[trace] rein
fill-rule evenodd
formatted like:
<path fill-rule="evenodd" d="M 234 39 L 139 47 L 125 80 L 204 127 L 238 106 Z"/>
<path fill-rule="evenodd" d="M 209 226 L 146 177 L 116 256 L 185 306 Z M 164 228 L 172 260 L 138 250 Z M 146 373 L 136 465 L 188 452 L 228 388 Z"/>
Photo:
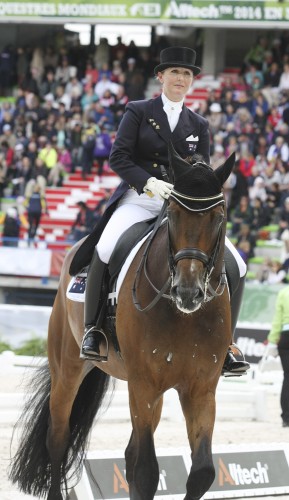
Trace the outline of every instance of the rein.
<path fill-rule="evenodd" d="M 147 260 L 150 247 L 153 240 L 157 232 L 161 225 L 162 221 L 164 218 L 167 210 L 168 200 L 165 200 L 162 207 L 161 211 L 159 214 L 152 232 L 148 240 L 146 245 L 140 262 L 138 267 L 136 271 L 135 277 L 132 289 L 133 302 L 135 306 L 138 311 L 143 312 L 147 311 L 154 307 L 161 297 L 170 298 L 169 295 L 164 294 L 165 290 L 167 289 L 171 282 L 171 275 L 167 280 L 160 290 L 155 287 L 151 281 L 148 275 L 147 268 Z M 137 299 L 136 293 L 139 276 L 142 269 L 144 269 L 144 273 L 147 280 L 157 294 L 150 304 L 142 309 Z"/>
<path fill-rule="evenodd" d="M 169 298 L 171 297 L 163 292 L 167 289 L 171 282 L 171 276 L 169 276 L 167 280 L 164 284 L 160 291 L 158 290 L 151 281 L 148 275 L 147 268 L 147 259 L 149 251 L 152 241 L 161 225 L 167 211 L 168 199 L 165 199 L 160 213 L 159 214 L 152 232 L 149 238 L 140 262 L 136 272 L 135 278 L 132 289 L 133 302 L 135 306 L 138 311 L 143 312 L 150 310 L 159 301 L 161 297 Z M 139 277 L 142 268 L 144 269 L 144 273 L 146 278 L 150 285 L 154 290 L 157 294 L 150 304 L 144 308 L 141 307 L 136 297 L 137 281 Z M 167 182 L 172 182 L 172 173 L 171 168 L 168 175 L 167 171 L 164 165 L 160 165 L 162 175 L 163 179 Z"/>

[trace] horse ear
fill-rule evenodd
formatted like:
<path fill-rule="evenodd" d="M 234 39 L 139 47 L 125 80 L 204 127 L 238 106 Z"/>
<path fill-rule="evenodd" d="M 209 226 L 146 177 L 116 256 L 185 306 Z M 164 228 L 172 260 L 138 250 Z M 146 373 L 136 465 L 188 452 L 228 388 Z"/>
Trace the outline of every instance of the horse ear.
<path fill-rule="evenodd" d="M 180 176 L 188 172 L 188 168 L 190 165 L 186 161 L 181 158 L 175 149 L 171 141 L 169 141 L 168 146 L 168 153 L 170 170 L 173 174 L 173 176 L 175 180 Z"/>
<path fill-rule="evenodd" d="M 235 152 L 233 152 L 226 160 L 224 163 L 215 170 L 215 174 L 218 178 L 221 183 L 222 187 L 226 181 L 231 173 L 235 163 Z"/>

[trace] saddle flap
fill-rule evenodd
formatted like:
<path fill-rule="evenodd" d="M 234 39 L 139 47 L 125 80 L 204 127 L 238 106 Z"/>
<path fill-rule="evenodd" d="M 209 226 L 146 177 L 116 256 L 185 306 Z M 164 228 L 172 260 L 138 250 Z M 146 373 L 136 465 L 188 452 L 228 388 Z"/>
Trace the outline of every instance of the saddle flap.
<path fill-rule="evenodd" d="M 153 229 L 156 219 L 157 218 L 149 219 L 135 223 L 122 234 L 118 240 L 116 244 L 113 252 L 110 259 L 109 266 L 109 273 L 111 278 L 111 282 L 113 282 L 123 265 L 126 259 L 133 247 Z"/>
<path fill-rule="evenodd" d="M 240 273 L 238 265 L 234 256 L 229 249 L 225 245 L 225 254 L 224 256 L 226 273 L 230 294 L 231 297 L 239 286 L 240 278 Z"/>

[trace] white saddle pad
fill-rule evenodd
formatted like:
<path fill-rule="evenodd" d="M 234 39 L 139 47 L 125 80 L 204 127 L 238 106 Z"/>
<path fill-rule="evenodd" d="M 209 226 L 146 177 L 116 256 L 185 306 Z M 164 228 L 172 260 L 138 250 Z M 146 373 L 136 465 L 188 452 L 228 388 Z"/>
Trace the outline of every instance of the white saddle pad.
<path fill-rule="evenodd" d="M 70 300 L 78 302 L 85 302 L 85 291 L 87 275 L 87 272 L 82 272 L 76 276 L 72 277 L 67 288 L 66 297 Z M 122 284 L 130 266 L 135 256 L 139 249 L 149 236 L 150 232 L 134 247 L 128 256 L 118 276 L 115 291 L 109 294 L 109 298 L 113 303 L 117 303 L 118 299 L 118 295 Z"/>
<path fill-rule="evenodd" d="M 86 272 L 82 272 L 82 273 L 72 277 L 67 288 L 66 295 L 67 298 L 73 301 L 80 302 L 84 302 L 85 296 L 85 289 L 86 285 L 87 273 Z"/>

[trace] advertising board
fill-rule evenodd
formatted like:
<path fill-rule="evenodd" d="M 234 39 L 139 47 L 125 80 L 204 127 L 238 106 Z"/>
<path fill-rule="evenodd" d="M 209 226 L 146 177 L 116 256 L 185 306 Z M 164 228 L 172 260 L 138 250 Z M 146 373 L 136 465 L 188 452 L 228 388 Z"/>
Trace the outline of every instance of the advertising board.
<path fill-rule="evenodd" d="M 213 448 L 213 457 L 216 473 L 216 477 L 209 491 L 204 496 L 202 500 L 242 498 L 250 496 L 268 495 L 289 493 L 289 446 L 280 444 L 266 445 L 257 445 L 246 446 L 227 445 Z M 129 488 L 125 478 L 126 473 L 125 466 L 124 453 L 119 451 L 89 452 L 85 461 L 83 476 L 80 482 L 76 487 L 72 498 L 77 499 L 98 500 L 102 499 L 109 500 L 129 500 Z M 190 450 L 186 448 L 157 450 L 157 455 L 160 473 L 158 488 L 154 498 L 161 500 L 176 500 L 183 499 L 185 494 L 185 486 L 191 465 Z"/>
<path fill-rule="evenodd" d="M 268 1 L 260 0 L 255 1 L 245 0 L 238 1 L 230 0 L 217 0 L 213 2 L 209 0 L 166 0 L 138 2 L 134 0 L 104 0 L 100 1 L 92 0 L 66 0 L 60 1 L 56 0 L 36 1 L 18 0 L 16 1 L 0 1 L 0 22 L 11 20 L 18 22 L 25 20 L 32 22 L 66 22 L 74 19 L 78 22 L 97 22 L 101 21 L 108 22 L 117 22 L 186 24 L 196 20 L 200 26 L 203 22 L 208 25 L 216 23 L 231 26 L 232 22 L 237 25 L 260 24 L 268 25 L 284 24 L 289 21 L 289 2 Z"/>

